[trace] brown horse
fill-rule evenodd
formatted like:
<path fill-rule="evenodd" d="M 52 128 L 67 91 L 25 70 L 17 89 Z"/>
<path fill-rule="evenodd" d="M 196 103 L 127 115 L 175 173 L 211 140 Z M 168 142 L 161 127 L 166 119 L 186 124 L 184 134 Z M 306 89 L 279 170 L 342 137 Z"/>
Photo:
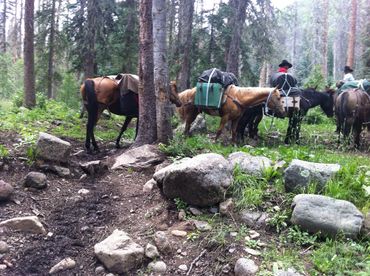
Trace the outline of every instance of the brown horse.
<path fill-rule="evenodd" d="M 236 129 L 239 119 L 246 108 L 266 102 L 268 107 L 273 110 L 279 116 L 285 116 L 285 111 L 283 106 L 280 101 L 281 97 L 278 89 L 270 88 L 248 87 L 238 87 L 234 85 L 230 85 L 226 90 L 224 94 L 223 103 L 219 111 L 212 110 L 204 108 L 200 109 L 193 104 L 196 92 L 196 88 L 189 89 L 184 91 L 179 94 L 179 97 L 182 103 L 182 107 L 178 108 L 178 111 L 182 120 L 186 122 L 184 134 L 189 135 L 190 126 L 200 112 L 204 112 L 210 115 L 217 116 L 221 116 L 221 122 L 216 134 L 216 141 L 228 121 L 232 121 L 232 141 L 236 143 Z M 172 83 L 172 90 L 176 90 L 176 88 Z"/>
<path fill-rule="evenodd" d="M 85 80 L 80 89 L 82 99 L 88 113 L 88 119 L 86 127 L 86 135 L 85 146 L 88 152 L 91 152 L 90 143 L 92 143 L 94 150 L 99 151 L 99 149 L 94 136 L 94 127 L 98 121 L 102 112 L 106 109 L 112 113 L 118 115 L 126 116 L 124 123 L 116 140 L 116 147 L 119 148 L 122 135 L 127 128 L 132 119 L 139 117 L 138 90 L 139 80 L 138 76 L 130 74 L 120 74 L 120 76 L 114 79 L 106 77 L 101 77 Z M 178 106 L 181 106 L 181 102 L 176 93 L 172 93 L 171 89 L 170 97 L 170 101 Z M 137 135 L 138 123 L 138 119 L 137 118 L 136 128 L 136 133 Z"/>
<path fill-rule="evenodd" d="M 353 132 L 355 148 L 359 148 L 360 142 L 360 135 L 364 124 L 366 124 L 368 130 L 370 130 L 370 96 L 365 92 L 359 89 L 352 89 L 341 93 L 338 97 L 335 104 L 335 112 L 337 120 L 338 130 L 339 135 L 338 142 L 340 142 L 340 136 L 342 132 L 344 138 L 348 138 L 351 131 Z"/>

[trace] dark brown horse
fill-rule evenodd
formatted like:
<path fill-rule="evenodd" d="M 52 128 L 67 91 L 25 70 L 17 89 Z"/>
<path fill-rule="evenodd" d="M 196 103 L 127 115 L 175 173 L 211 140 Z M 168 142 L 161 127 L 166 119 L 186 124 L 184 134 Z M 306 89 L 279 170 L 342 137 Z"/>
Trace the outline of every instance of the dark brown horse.
<path fill-rule="evenodd" d="M 85 146 L 87 151 L 91 153 L 90 144 L 91 142 L 95 150 L 98 151 L 99 149 L 94 136 L 94 127 L 98 121 L 101 114 L 105 109 L 109 110 L 112 113 L 118 115 L 126 116 L 125 120 L 122 126 L 119 134 L 116 140 L 116 147 L 119 148 L 122 135 L 127 128 L 132 119 L 139 117 L 138 90 L 139 80 L 138 76 L 130 74 L 121 74 L 119 78 L 113 79 L 106 77 L 101 77 L 85 80 L 80 89 L 82 99 L 88 113 L 88 119 L 86 127 L 86 135 Z M 171 91 L 170 96 L 170 101 L 178 106 L 181 106 L 181 102 L 177 94 Z M 136 128 L 136 133 L 137 135 L 138 121 L 137 118 Z"/>
<path fill-rule="evenodd" d="M 349 134 L 353 131 L 354 143 L 355 147 L 359 149 L 360 143 L 360 135 L 364 125 L 366 125 L 367 129 L 370 130 L 370 96 L 365 92 L 359 89 L 352 89 L 341 93 L 338 97 L 336 101 L 335 108 L 335 112 L 337 120 L 338 130 L 339 134 L 338 141 L 339 143 L 341 134 L 343 134 L 344 139 L 348 138 Z"/>
<path fill-rule="evenodd" d="M 193 104 L 196 92 L 196 88 L 189 89 L 184 91 L 179 94 L 179 98 L 181 99 L 182 105 L 178 110 L 181 118 L 186 123 L 185 128 L 185 134 L 188 136 L 191 124 L 195 119 L 199 113 L 204 112 L 210 115 L 221 117 L 220 125 L 216 134 L 216 140 L 220 135 L 227 122 L 231 120 L 232 126 L 232 141 L 236 143 L 236 128 L 240 117 L 246 108 L 255 105 L 265 102 L 268 107 L 272 109 L 282 117 L 285 113 L 284 108 L 280 101 L 281 96 L 278 89 L 270 88 L 248 87 L 238 87 L 234 85 L 231 85 L 225 90 L 223 103 L 219 111 L 211 110 L 204 108 L 201 109 Z M 172 91 L 177 89 L 172 86 Z"/>

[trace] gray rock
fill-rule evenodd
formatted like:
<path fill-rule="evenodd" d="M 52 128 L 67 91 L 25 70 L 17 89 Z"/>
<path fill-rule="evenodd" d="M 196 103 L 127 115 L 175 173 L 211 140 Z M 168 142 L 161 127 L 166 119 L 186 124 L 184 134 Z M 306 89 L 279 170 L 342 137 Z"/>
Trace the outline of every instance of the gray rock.
<path fill-rule="evenodd" d="M 112 169 L 121 169 L 127 167 L 138 169 L 143 169 L 151 167 L 164 161 L 165 157 L 163 153 L 157 148 L 157 146 L 147 144 L 133 149 L 128 150 L 121 155 L 117 157 L 113 166 Z"/>
<path fill-rule="evenodd" d="M 105 273 L 105 268 L 102 266 L 97 266 L 95 269 L 95 274 L 97 274 L 97 275 Z"/>
<path fill-rule="evenodd" d="M 108 169 L 108 165 L 99 160 L 94 160 L 96 161 L 92 161 L 80 164 L 81 169 L 87 174 L 92 176 L 101 174 L 107 171 Z"/>
<path fill-rule="evenodd" d="M 94 246 L 94 251 L 96 256 L 105 266 L 109 271 L 117 273 L 124 273 L 129 271 L 132 269 L 141 265 L 144 255 L 144 250 L 141 246 L 136 243 L 123 231 L 116 229 L 111 235 L 104 240 Z"/>
<path fill-rule="evenodd" d="M 149 243 L 146 245 L 145 252 L 145 256 L 151 259 L 155 259 L 155 258 L 159 257 L 159 253 L 157 247 Z"/>
<path fill-rule="evenodd" d="M 338 172 L 341 166 L 337 164 L 332 164 L 316 163 L 310 162 L 294 159 L 286 170 L 284 174 L 285 188 L 287 192 L 292 192 L 297 191 L 302 188 L 306 188 L 310 183 L 316 183 L 320 189 L 324 187 L 328 180 Z"/>
<path fill-rule="evenodd" d="M 70 169 L 65 167 L 59 166 L 52 166 L 54 171 L 55 171 L 55 173 L 61 177 L 69 177 L 71 174 Z"/>
<path fill-rule="evenodd" d="M 221 215 L 228 216 L 233 213 L 234 204 L 232 198 L 230 198 L 225 201 L 220 203 L 219 207 L 219 211 Z"/>
<path fill-rule="evenodd" d="M 197 208 L 193 207 L 189 207 L 189 210 L 191 214 L 195 216 L 199 216 L 203 214 L 203 212 Z"/>
<path fill-rule="evenodd" d="M 55 265 L 50 269 L 49 274 L 54 274 L 65 270 L 74 268 L 76 266 L 76 262 L 72 259 L 68 257 L 64 259 Z"/>
<path fill-rule="evenodd" d="M 183 271 L 187 271 L 188 269 L 187 265 L 183 264 L 179 266 L 179 269 Z"/>
<path fill-rule="evenodd" d="M 67 162 L 70 156 L 71 148 L 71 144 L 59 138 L 52 135 L 46 133 L 40 132 L 39 137 L 37 141 L 36 148 L 37 157 L 43 159 L 52 161 L 63 162 Z"/>
<path fill-rule="evenodd" d="M 335 237 L 337 234 L 342 232 L 346 237 L 355 238 L 360 232 L 364 218 L 363 214 L 350 202 L 343 200 L 334 199 L 330 197 L 310 194 L 301 194 L 294 197 L 292 205 L 293 211 L 291 220 L 293 224 L 299 225 L 304 230 L 314 233 L 321 232 L 322 235 L 327 236 Z"/>
<path fill-rule="evenodd" d="M 199 221 L 195 220 L 193 221 L 196 228 L 198 230 L 201 232 L 204 232 L 212 230 L 212 226 L 208 223 L 204 221 Z"/>
<path fill-rule="evenodd" d="M 201 114 L 199 114 L 191 125 L 190 130 L 190 134 L 202 133 L 206 133 L 207 132 L 207 128 L 206 121 Z M 182 124 L 181 124 L 176 128 L 175 132 L 184 132 L 185 128 L 185 123 L 184 123 Z"/>
<path fill-rule="evenodd" d="M 14 190 L 13 186 L 7 183 L 2 180 L 0 180 L 0 202 L 3 201 L 5 201 L 9 199 Z"/>
<path fill-rule="evenodd" d="M 148 268 L 154 272 L 157 273 L 162 273 L 166 272 L 167 268 L 166 264 L 162 261 L 153 261 L 148 264 Z"/>
<path fill-rule="evenodd" d="M 289 268 L 286 270 L 277 270 L 274 274 L 274 276 L 302 276 L 304 275 L 299 273 L 293 268 Z"/>
<path fill-rule="evenodd" d="M 160 252 L 165 253 L 169 253 L 172 249 L 171 243 L 170 242 L 165 232 L 161 231 L 157 231 L 154 235 L 154 241 L 156 245 Z"/>
<path fill-rule="evenodd" d="M 244 258 L 239 258 L 236 263 L 235 266 L 234 270 L 235 276 L 251 276 L 256 274 L 259 268 L 258 267 L 253 260 Z"/>
<path fill-rule="evenodd" d="M 38 189 L 42 189 L 46 187 L 47 185 L 47 178 L 45 174 L 38 172 L 29 172 L 26 176 L 24 182 L 24 186 Z"/>
<path fill-rule="evenodd" d="M 153 179 L 151 179 L 145 183 L 143 187 L 143 192 L 146 193 L 150 193 L 156 185 L 156 181 Z"/>
<path fill-rule="evenodd" d="M 361 231 L 362 231 L 365 236 L 370 237 L 370 212 L 368 212 L 365 217 L 364 220 L 363 226 Z"/>
<path fill-rule="evenodd" d="M 8 244 L 6 242 L 2 241 L 0 241 L 0 254 L 3 254 L 8 252 L 9 248 Z"/>
<path fill-rule="evenodd" d="M 27 216 L 23 217 L 18 217 L 10 219 L 0 222 L 0 227 L 6 227 L 12 230 L 20 231 L 25 232 L 29 232 L 37 234 L 45 234 L 47 233 L 45 229 L 40 221 L 37 216 Z"/>
<path fill-rule="evenodd" d="M 260 228 L 264 228 L 267 224 L 267 220 L 268 216 L 266 213 L 253 211 L 248 210 L 244 210 L 240 212 L 240 220 L 248 226 L 251 227 L 259 229 Z"/>
<path fill-rule="evenodd" d="M 224 200 L 224 196 L 227 188 L 232 184 L 232 168 L 229 162 L 221 155 L 212 153 L 198 155 L 192 158 L 185 158 L 166 167 L 160 170 L 153 175 L 153 177 L 157 182 L 159 187 L 162 189 L 165 196 L 171 199 L 180 198 L 189 204 L 202 207 L 215 205 Z"/>
<path fill-rule="evenodd" d="M 228 158 L 229 161 L 232 165 L 234 167 L 238 164 L 242 170 L 250 174 L 257 176 L 261 176 L 264 170 L 267 168 L 272 166 L 272 161 L 266 157 L 262 156 L 253 156 L 248 154 L 244 152 L 235 152 L 231 154 L 230 154 Z"/>

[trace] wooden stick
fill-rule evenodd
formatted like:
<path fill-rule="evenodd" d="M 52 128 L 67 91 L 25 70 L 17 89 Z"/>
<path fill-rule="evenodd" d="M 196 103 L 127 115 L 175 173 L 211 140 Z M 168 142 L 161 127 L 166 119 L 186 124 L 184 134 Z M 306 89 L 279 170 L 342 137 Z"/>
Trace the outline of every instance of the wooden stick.
<path fill-rule="evenodd" d="M 205 249 L 192 261 L 192 262 L 186 275 L 186 276 L 190 275 L 190 273 L 192 269 L 194 264 L 208 251 Z"/>

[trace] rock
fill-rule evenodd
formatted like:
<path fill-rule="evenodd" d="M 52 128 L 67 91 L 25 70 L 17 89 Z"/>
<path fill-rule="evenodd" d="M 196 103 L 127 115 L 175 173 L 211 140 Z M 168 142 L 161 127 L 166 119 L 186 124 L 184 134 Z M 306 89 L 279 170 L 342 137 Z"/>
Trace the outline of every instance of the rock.
<path fill-rule="evenodd" d="M 261 254 L 262 253 L 258 250 L 253 249 L 248 247 L 246 247 L 245 246 L 244 251 L 251 255 L 256 256 L 260 256 Z"/>
<path fill-rule="evenodd" d="M 274 276 L 302 276 L 304 275 L 299 273 L 293 268 L 289 268 L 286 270 L 277 270 L 274 274 Z"/>
<path fill-rule="evenodd" d="M 6 227 L 12 230 L 27 232 L 30 232 L 36 234 L 45 234 L 47 233 L 45 229 L 40 221 L 37 216 L 27 216 L 25 217 L 18 217 L 10 219 L 0 222 L 0 227 Z"/>
<path fill-rule="evenodd" d="M 255 239 L 261 236 L 260 235 L 258 232 L 257 232 L 253 230 L 249 230 L 249 236 L 251 239 Z"/>
<path fill-rule="evenodd" d="M 364 220 L 363 226 L 361 231 L 362 231 L 365 236 L 370 237 L 370 212 L 368 212 L 365 217 Z"/>
<path fill-rule="evenodd" d="M 201 114 L 200 115 L 199 114 L 191 125 L 190 130 L 190 134 L 202 133 L 206 133 L 207 131 L 206 121 Z M 182 124 L 181 124 L 176 128 L 175 132 L 178 132 L 183 133 L 185 129 L 185 123 Z"/>
<path fill-rule="evenodd" d="M 159 187 L 162 189 L 165 196 L 171 199 L 180 198 L 189 204 L 202 207 L 215 205 L 223 200 L 227 189 L 232 184 L 232 168 L 227 160 L 222 155 L 211 153 L 198 155 L 192 158 L 185 158 L 162 169 L 155 173 L 153 177 L 157 182 Z"/>
<path fill-rule="evenodd" d="M 47 178 L 45 174 L 38 172 L 29 172 L 26 176 L 24 182 L 24 186 L 38 189 L 42 189 L 46 187 L 47 185 Z"/>
<path fill-rule="evenodd" d="M 8 252 L 9 248 L 8 244 L 6 242 L 2 241 L 0 241 L 0 254 L 3 254 Z"/>
<path fill-rule="evenodd" d="M 187 233 L 186 231 L 178 230 L 172 230 L 171 233 L 173 236 L 180 237 L 184 237 L 188 234 Z"/>
<path fill-rule="evenodd" d="M 265 213 L 247 210 L 244 210 L 240 212 L 240 220 L 245 224 L 250 227 L 256 228 L 257 229 L 265 227 L 267 225 L 267 221 L 268 215 Z"/>
<path fill-rule="evenodd" d="M 96 256 L 105 266 L 109 271 L 117 273 L 124 273 L 129 271 L 132 269 L 141 265 L 144 255 L 144 250 L 141 246 L 136 243 L 123 231 L 116 229 L 111 235 L 104 240 L 94 246 L 94 251 Z"/>
<path fill-rule="evenodd" d="M 179 266 L 179 269 L 183 271 L 187 271 L 188 269 L 187 265 L 183 264 Z"/>
<path fill-rule="evenodd" d="M 97 274 L 97 275 L 105 273 L 105 268 L 102 266 L 97 266 L 95 269 L 95 274 Z"/>
<path fill-rule="evenodd" d="M 138 169 L 143 169 L 151 167 L 164 161 L 165 157 L 163 153 L 157 148 L 157 146 L 147 144 L 142 146 L 129 150 L 125 152 L 121 155 L 117 157 L 112 169 L 121 169 L 127 167 Z"/>
<path fill-rule="evenodd" d="M 55 173 L 61 177 L 69 177 L 71 174 L 70 169 L 65 167 L 59 166 L 52 166 L 53 169 L 52 169 Z"/>
<path fill-rule="evenodd" d="M 336 174 L 340 170 L 340 165 L 336 164 L 332 164 L 316 163 L 310 162 L 294 159 L 286 170 L 284 174 L 285 188 L 287 192 L 294 192 L 307 187 L 311 183 L 317 183 L 319 189 L 322 189 L 330 178 Z"/>
<path fill-rule="evenodd" d="M 161 231 L 157 231 L 154 235 L 154 241 L 156 245 L 160 252 L 167 253 L 168 253 L 172 250 L 171 245 L 167 236 L 165 232 Z"/>
<path fill-rule="evenodd" d="M 155 258 L 159 257 L 159 253 L 157 247 L 149 243 L 146 245 L 145 252 L 145 256 L 151 259 L 155 259 Z"/>
<path fill-rule="evenodd" d="M 162 273 L 166 272 L 167 268 L 166 264 L 162 261 L 153 261 L 148 264 L 148 268 L 154 272 L 157 273 Z"/>
<path fill-rule="evenodd" d="M 267 168 L 272 166 L 272 161 L 266 157 L 262 156 L 253 156 L 248 154 L 244 152 L 233 152 L 235 153 L 231 153 L 228 157 L 229 162 L 232 164 L 232 167 L 239 165 L 242 170 L 250 174 L 257 176 L 261 176 L 264 170 Z"/>
<path fill-rule="evenodd" d="M 258 267 L 253 260 L 245 258 L 239 258 L 236 263 L 235 266 L 234 270 L 235 276 L 251 276 L 256 274 L 258 270 Z"/>
<path fill-rule="evenodd" d="M 59 138 L 52 135 L 46 133 L 40 132 L 39 137 L 37 141 L 36 148 L 37 157 L 43 159 L 53 161 L 62 162 L 67 162 L 70 156 L 71 148 L 71 144 Z"/>
<path fill-rule="evenodd" d="M 64 259 L 55 265 L 50 269 L 49 274 L 54 274 L 58 272 L 63 271 L 65 270 L 74 268 L 76 266 L 76 262 L 72 259 L 68 257 Z"/>
<path fill-rule="evenodd" d="M 228 216 L 233 213 L 234 204 L 232 198 L 230 198 L 225 201 L 220 203 L 219 206 L 219 211 L 221 215 Z"/>
<path fill-rule="evenodd" d="M 193 223 L 194 221 L 195 226 L 199 231 L 204 232 L 212 230 L 212 226 L 207 222 L 194 220 Z"/>
<path fill-rule="evenodd" d="M 77 193 L 81 195 L 86 195 L 90 193 L 91 192 L 87 189 L 83 189 L 85 188 L 78 190 L 78 192 Z"/>
<path fill-rule="evenodd" d="M 184 221 L 186 218 L 186 212 L 184 210 L 180 210 L 178 214 L 178 218 L 180 221 Z"/>
<path fill-rule="evenodd" d="M 96 161 L 92 161 L 80 164 L 81 169 L 87 174 L 92 176 L 101 174 L 108 170 L 108 165 L 99 160 L 94 160 Z"/>
<path fill-rule="evenodd" d="M 0 180 L 0 202 L 3 201 L 5 201 L 9 199 L 14 190 L 13 186 L 7 183 L 2 180 Z"/>
<path fill-rule="evenodd" d="M 153 179 L 151 179 L 145 183 L 143 187 L 143 192 L 146 193 L 150 193 L 152 191 L 156 184 L 156 181 Z"/>
<path fill-rule="evenodd" d="M 198 216 L 203 214 L 203 212 L 198 209 L 194 207 L 190 207 L 189 209 L 190 213 L 194 215 L 194 216 Z"/>
<path fill-rule="evenodd" d="M 0 264 L 0 270 L 4 270 L 7 269 L 7 265 L 3 264 Z"/>
<path fill-rule="evenodd" d="M 346 237 L 355 238 L 360 232 L 364 219 L 363 214 L 350 202 L 343 200 L 334 199 L 326 196 L 309 194 L 301 194 L 294 197 L 292 205 L 293 211 L 291 221 L 294 224 L 299 225 L 302 229 L 312 233 L 322 232 L 320 233 L 325 236 L 335 237 L 337 234 L 342 232 Z"/>

